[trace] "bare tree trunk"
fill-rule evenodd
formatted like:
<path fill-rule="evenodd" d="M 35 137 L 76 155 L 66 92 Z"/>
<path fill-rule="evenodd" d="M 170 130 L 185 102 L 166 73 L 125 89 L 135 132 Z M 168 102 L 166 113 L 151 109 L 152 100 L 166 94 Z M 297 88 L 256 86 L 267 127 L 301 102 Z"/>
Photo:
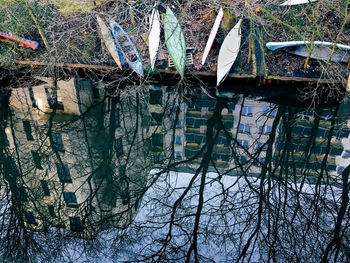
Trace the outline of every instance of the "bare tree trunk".
<path fill-rule="evenodd" d="M 341 176 L 342 176 L 343 187 L 342 192 L 341 201 L 341 205 L 338 212 L 338 215 L 334 230 L 334 234 L 333 238 L 327 246 L 323 255 L 322 260 L 321 262 L 324 263 L 329 262 L 328 256 L 332 249 L 333 249 L 334 245 L 338 250 L 341 244 L 342 238 L 341 229 L 343 220 L 348 209 L 349 201 L 349 183 L 350 165 L 348 165 L 343 171 Z M 334 260 L 334 262 L 337 262 L 336 253 Z"/>

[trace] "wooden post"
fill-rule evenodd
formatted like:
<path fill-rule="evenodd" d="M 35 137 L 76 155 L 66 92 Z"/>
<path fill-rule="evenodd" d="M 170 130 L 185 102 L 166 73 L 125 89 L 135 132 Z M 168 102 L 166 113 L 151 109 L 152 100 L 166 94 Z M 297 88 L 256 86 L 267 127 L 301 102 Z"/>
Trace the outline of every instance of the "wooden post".
<path fill-rule="evenodd" d="M 346 91 L 349 93 L 350 93 L 350 73 L 349 75 L 347 85 Z"/>

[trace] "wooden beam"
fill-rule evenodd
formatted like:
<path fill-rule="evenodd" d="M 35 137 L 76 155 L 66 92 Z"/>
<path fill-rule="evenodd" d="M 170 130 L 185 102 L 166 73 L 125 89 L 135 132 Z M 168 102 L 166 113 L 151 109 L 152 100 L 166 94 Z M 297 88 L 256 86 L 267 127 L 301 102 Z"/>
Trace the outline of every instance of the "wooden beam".
<path fill-rule="evenodd" d="M 62 63 L 58 63 L 50 64 L 46 62 L 32 61 L 17 61 L 16 63 L 20 65 L 39 66 L 47 66 L 51 65 L 57 67 L 74 68 L 79 69 L 83 69 L 102 70 L 117 70 L 119 69 L 115 66 L 96 65 L 84 64 L 80 64 Z"/>
<path fill-rule="evenodd" d="M 309 78 L 305 77 L 296 77 L 278 76 L 270 76 L 272 75 L 268 76 L 264 79 L 278 80 L 282 81 L 286 81 L 305 82 L 320 83 L 325 84 L 340 84 L 343 83 L 339 80 L 329 79 Z"/>
<path fill-rule="evenodd" d="M 83 64 L 59 63 L 50 64 L 46 62 L 32 61 L 17 61 L 17 64 L 22 65 L 26 65 L 34 67 L 35 66 L 47 66 L 51 65 L 56 67 L 60 67 L 74 69 L 83 69 L 95 70 L 116 71 L 120 71 L 118 67 L 116 66 L 97 65 Z M 270 75 L 262 79 L 269 80 L 279 81 L 286 82 L 305 82 L 327 84 L 339 84 L 343 83 L 339 80 L 325 79 L 299 77 L 275 76 Z M 205 72 L 197 71 L 193 71 L 186 76 L 203 77 L 216 77 L 216 72 L 210 71 Z M 256 78 L 256 76 L 251 74 L 228 74 L 227 78 L 236 79 L 246 79 L 252 80 Z M 170 76 L 175 76 L 179 74 L 175 71 L 171 71 L 159 69 L 158 72 L 162 74 Z M 347 87 L 350 91 L 349 84 L 349 80 Z"/>
<path fill-rule="evenodd" d="M 216 72 L 212 71 L 200 72 L 202 71 L 193 71 L 189 74 L 185 74 L 190 76 L 205 77 L 216 77 Z M 255 75 L 247 74 L 228 74 L 227 77 L 230 78 L 247 78 L 251 79 L 256 77 Z M 159 69 L 158 72 L 164 74 L 178 75 L 179 74 L 175 71 L 171 71 Z"/>

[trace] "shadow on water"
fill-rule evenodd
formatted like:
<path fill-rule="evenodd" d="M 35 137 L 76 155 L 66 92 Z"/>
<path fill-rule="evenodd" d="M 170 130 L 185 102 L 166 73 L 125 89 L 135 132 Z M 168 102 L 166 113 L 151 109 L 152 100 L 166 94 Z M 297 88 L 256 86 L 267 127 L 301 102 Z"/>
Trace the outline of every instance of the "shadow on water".
<path fill-rule="evenodd" d="M 197 88 L 176 89 L 172 87 L 151 86 L 105 91 L 103 83 L 93 83 L 87 79 L 54 80 L 41 78 L 41 82 L 22 88 L 13 89 L 10 97 L 1 95 L 0 164 L 1 257 L 6 261 L 71 262 L 123 262 L 127 261 L 156 262 L 321 262 L 349 260 L 349 241 L 348 184 L 350 157 L 349 106 L 347 101 L 331 101 L 311 107 L 305 102 L 299 104 L 297 94 L 281 89 L 274 91 L 252 89 L 243 93 L 239 87 L 231 92 L 216 93 L 213 99 Z"/>

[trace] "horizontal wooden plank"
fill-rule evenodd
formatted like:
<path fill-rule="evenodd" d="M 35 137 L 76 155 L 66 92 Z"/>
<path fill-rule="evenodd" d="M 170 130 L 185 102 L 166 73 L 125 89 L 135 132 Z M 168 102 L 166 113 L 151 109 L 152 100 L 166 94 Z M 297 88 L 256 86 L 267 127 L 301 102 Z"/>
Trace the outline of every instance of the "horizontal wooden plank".
<path fill-rule="evenodd" d="M 208 77 L 216 77 L 216 72 L 210 71 L 203 72 L 201 71 L 192 71 L 192 72 L 185 75 L 190 76 L 196 76 L 201 77 L 199 76 Z M 247 74 L 228 74 L 227 78 L 247 78 L 251 79 L 256 77 L 255 75 Z M 178 75 L 179 74 L 175 71 L 172 71 L 159 69 L 158 72 L 164 74 Z"/>
<path fill-rule="evenodd" d="M 264 79 L 271 80 L 275 80 L 292 82 L 290 81 L 299 82 L 309 82 L 314 83 L 331 84 L 340 84 L 343 83 L 339 80 L 329 79 L 309 78 L 301 77 L 294 77 L 276 76 L 268 76 Z"/>
<path fill-rule="evenodd" d="M 32 61 L 17 61 L 16 63 L 20 65 L 39 66 L 47 66 L 51 65 L 57 67 L 73 68 L 80 69 L 84 69 L 101 70 L 116 70 L 119 68 L 115 66 L 96 65 L 82 64 L 58 63 L 50 64 L 46 62 Z"/>
<path fill-rule="evenodd" d="M 278 76 L 269 76 L 264 79 L 278 80 L 283 81 L 290 81 L 303 82 L 322 83 L 336 84 L 340 84 L 341 82 L 340 80 L 324 79 L 314 78 L 300 77 L 296 77 Z"/>
<path fill-rule="evenodd" d="M 342 82 L 339 80 L 331 80 L 314 78 L 300 77 L 278 76 L 267 76 L 261 80 L 275 80 L 285 82 L 309 82 L 313 83 L 334 84 L 339 84 Z M 61 67 L 73 69 L 78 69 L 103 70 L 110 71 L 119 70 L 117 66 L 96 65 L 84 64 L 60 63 L 56 63 L 52 66 Z M 193 71 L 186 76 L 205 77 L 216 77 L 216 72 L 210 71 L 205 72 L 199 71 Z M 46 62 L 36 61 L 17 61 L 17 64 L 21 65 L 36 66 L 49 66 L 50 64 Z M 227 78 L 238 79 L 249 79 L 251 80 L 257 77 L 257 76 L 250 74 L 228 74 Z M 175 71 L 172 71 L 159 69 L 158 72 L 165 75 L 172 75 L 174 76 L 179 74 Z M 348 89 L 350 89 L 349 84 L 348 85 Z"/>

